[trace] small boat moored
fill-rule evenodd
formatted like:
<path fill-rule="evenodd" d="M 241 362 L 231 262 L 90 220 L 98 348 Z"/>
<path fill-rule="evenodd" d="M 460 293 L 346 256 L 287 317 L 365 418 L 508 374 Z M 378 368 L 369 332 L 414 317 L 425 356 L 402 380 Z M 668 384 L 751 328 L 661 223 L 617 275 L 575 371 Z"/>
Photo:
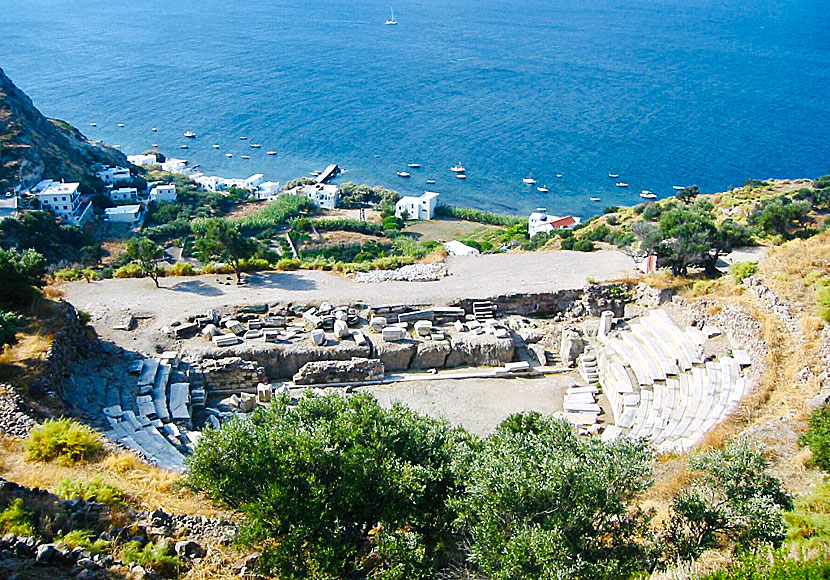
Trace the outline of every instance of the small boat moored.
<path fill-rule="evenodd" d="M 277 154 L 277 152 L 275 151 L 267 151 L 267 155 L 272 155 L 272 156 Z"/>
<path fill-rule="evenodd" d="M 233 156 L 233 154 L 231 153 L 227 153 L 224 155 L 228 158 L 232 158 Z"/>
<path fill-rule="evenodd" d="M 123 123 L 118 123 L 117 126 L 122 128 L 126 125 Z"/>
<path fill-rule="evenodd" d="M 192 131 L 187 130 L 189 131 L 184 132 L 184 137 L 189 138 L 195 138 L 196 136 L 196 134 Z"/>
<path fill-rule="evenodd" d="M 212 147 L 215 149 L 219 149 L 220 147 L 220 145 L 218 144 L 214 144 Z"/>
<path fill-rule="evenodd" d="M 528 185 L 532 185 L 531 186 L 536 184 L 536 180 L 532 176 L 527 177 L 522 180 L 524 184 Z"/>
<path fill-rule="evenodd" d="M 672 188 L 677 191 L 681 191 L 681 190 L 685 189 L 685 186 L 673 185 Z"/>
<path fill-rule="evenodd" d="M 457 164 L 451 167 L 451 171 L 457 173 L 465 173 L 465 168 L 459 163 L 457 163 Z"/>
<path fill-rule="evenodd" d="M 618 187 L 622 188 L 626 188 L 628 187 L 628 183 L 622 182 L 617 182 L 615 185 Z"/>
<path fill-rule="evenodd" d="M 397 174 L 396 175 L 403 178 L 409 178 L 411 173 L 403 171 L 399 171 L 395 173 Z"/>
<path fill-rule="evenodd" d="M 615 179 L 619 178 L 619 174 L 617 173 L 609 173 L 608 176 L 610 178 Z"/>
<path fill-rule="evenodd" d="M 562 178 L 563 176 L 564 175 L 560 173 L 556 173 L 555 176 L 557 178 Z"/>
<path fill-rule="evenodd" d="M 157 132 L 159 130 L 155 127 L 154 127 L 151 129 L 153 132 Z"/>
<path fill-rule="evenodd" d="M 408 166 L 410 168 L 420 168 L 422 164 L 418 163 L 409 163 Z"/>
<path fill-rule="evenodd" d="M 96 127 L 97 125 L 97 123 L 95 122 L 90 122 L 89 125 L 93 127 Z"/>
<path fill-rule="evenodd" d="M 426 183 L 431 185 L 436 183 L 437 182 L 433 179 L 428 179 L 427 178 Z"/>
<path fill-rule="evenodd" d="M 249 159 L 251 158 L 247 155 L 241 155 L 240 158 L 245 159 Z"/>
<path fill-rule="evenodd" d="M 466 179 L 467 177 L 465 173 L 457 173 L 456 176 L 459 179 Z"/>
<path fill-rule="evenodd" d="M 394 11 L 392 7 L 390 7 L 390 18 L 386 20 L 384 24 L 387 25 L 397 25 L 398 23 L 394 15 Z"/>
<path fill-rule="evenodd" d="M 588 199 L 593 202 L 597 202 L 601 201 L 601 198 L 594 196 L 592 196 Z"/>
<path fill-rule="evenodd" d="M 180 145 L 180 148 L 183 149 L 188 149 L 189 147 L 188 145 L 184 144 Z"/>
<path fill-rule="evenodd" d="M 252 148 L 258 149 L 262 147 L 262 145 L 260 144 L 253 143 L 249 146 Z"/>
<path fill-rule="evenodd" d="M 249 138 L 246 136 L 240 136 L 240 140 L 246 140 Z"/>
<path fill-rule="evenodd" d="M 537 191 L 541 192 L 542 193 L 548 193 L 549 191 L 549 189 L 545 186 L 544 185 L 542 186 L 537 187 Z"/>
<path fill-rule="evenodd" d="M 153 143 L 151 146 L 155 148 L 159 147 L 160 146 L 156 143 Z"/>
<path fill-rule="evenodd" d="M 653 193 L 646 190 L 642 190 L 644 191 L 640 193 L 640 197 L 646 199 L 656 199 L 657 195 Z"/>

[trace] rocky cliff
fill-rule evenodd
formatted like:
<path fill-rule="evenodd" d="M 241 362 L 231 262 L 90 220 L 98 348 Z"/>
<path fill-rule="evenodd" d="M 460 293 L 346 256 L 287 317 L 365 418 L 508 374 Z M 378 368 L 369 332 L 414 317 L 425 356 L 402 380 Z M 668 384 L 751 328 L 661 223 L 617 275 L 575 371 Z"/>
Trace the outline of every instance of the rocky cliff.
<path fill-rule="evenodd" d="M 62 121 L 45 117 L 34 105 L 30 98 L 18 88 L 0 68 L 0 192 L 20 182 L 28 184 L 47 178 L 80 181 L 85 189 L 93 184 L 94 176 L 89 166 L 95 163 L 127 166 L 126 156 L 116 149 L 90 141 L 81 132 Z"/>

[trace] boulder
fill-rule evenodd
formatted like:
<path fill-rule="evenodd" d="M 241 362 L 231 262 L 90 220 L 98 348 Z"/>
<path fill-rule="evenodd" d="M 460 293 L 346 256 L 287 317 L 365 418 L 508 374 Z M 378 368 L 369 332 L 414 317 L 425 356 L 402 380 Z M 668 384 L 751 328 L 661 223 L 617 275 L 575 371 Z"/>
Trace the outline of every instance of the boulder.
<path fill-rule="evenodd" d="M 240 393 L 238 396 L 240 410 L 244 412 L 248 412 L 252 411 L 256 408 L 257 402 L 257 396 L 249 393 Z"/>
<path fill-rule="evenodd" d="M 564 365 L 571 367 L 575 366 L 578 357 L 584 350 L 584 342 L 581 336 L 575 331 L 567 329 L 563 331 L 560 344 L 560 359 Z"/>
<path fill-rule="evenodd" d="M 384 374 L 384 367 L 381 361 L 377 359 L 359 358 L 343 361 L 313 361 L 306 364 L 295 374 L 293 379 L 296 385 L 361 382 L 381 379 Z"/>
<path fill-rule="evenodd" d="M 451 351 L 451 346 L 449 342 L 445 341 L 432 341 L 428 341 L 417 343 L 415 355 L 411 363 L 410 368 L 415 369 L 435 369 L 444 367 L 447 358 Z"/>
<path fill-rule="evenodd" d="M 478 335 L 466 333 L 451 337 L 450 343 L 452 349 L 446 360 L 445 365 L 448 368 L 463 366 L 501 366 L 513 359 L 515 348 L 512 338 L 498 338 L 492 335 L 482 333 Z"/>
<path fill-rule="evenodd" d="M 337 339 L 341 339 L 346 338 L 350 336 L 350 331 L 347 324 L 344 320 L 338 319 L 334 321 L 333 328 L 334 334 Z"/>
<path fill-rule="evenodd" d="M 197 542 L 193 540 L 184 540 L 176 542 L 174 546 L 175 552 L 178 556 L 191 559 L 196 558 L 203 558 L 206 554 L 206 550 Z"/>
<path fill-rule="evenodd" d="M 527 345 L 528 351 L 534 360 L 533 359 L 533 364 L 540 365 L 547 365 L 547 359 L 546 350 L 544 346 L 537 343 Z"/>

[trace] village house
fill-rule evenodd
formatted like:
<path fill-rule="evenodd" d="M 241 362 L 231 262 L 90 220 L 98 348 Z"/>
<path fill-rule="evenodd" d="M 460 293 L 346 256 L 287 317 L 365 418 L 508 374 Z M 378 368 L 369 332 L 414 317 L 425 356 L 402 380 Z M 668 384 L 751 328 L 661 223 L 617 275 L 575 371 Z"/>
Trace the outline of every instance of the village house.
<path fill-rule="evenodd" d="M 177 191 L 174 184 L 167 184 L 165 185 L 157 185 L 152 188 L 149 195 L 149 201 L 170 202 L 175 202 L 177 199 Z"/>
<path fill-rule="evenodd" d="M 302 186 L 299 189 L 300 195 L 304 195 L 321 208 L 326 209 L 334 209 L 338 207 L 339 203 L 340 188 L 334 184 L 315 183 Z"/>
<path fill-rule="evenodd" d="M 280 193 L 280 182 L 265 181 L 259 184 L 254 194 L 256 199 L 261 200 L 268 200 L 277 197 Z"/>
<path fill-rule="evenodd" d="M 136 225 L 143 221 L 144 215 L 141 205 L 138 204 L 134 205 L 124 205 L 112 208 L 105 209 L 105 219 L 112 223 L 121 223 L 133 225 Z"/>
<path fill-rule="evenodd" d="M 95 175 L 107 185 L 113 185 L 121 181 L 131 181 L 132 176 L 128 168 L 117 166 L 108 166 L 96 171 Z"/>
<path fill-rule="evenodd" d="M 431 220 L 434 216 L 436 206 L 439 193 L 427 191 L 420 196 L 404 196 L 396 203 L 395 212 L 396 217 L 404 219 L 408 219 Z"/>
<path fill-rule="evenodd" d="M 94 217 L 92 205 L 89 201 L 82 201 L 78 190 L 79 186 L 78 182 L 66 183 L 60 183 L 49 180 L 45 180 L 39 183 L 32 191 L 36 197 L 42 210 L 50 211 L 62 220 L 71 225 L 81 226 Z"/>
<path fill-rule="evenodd" d="M 574 216 L 564 216 L 564 217 L 548 215 L 545 208 L 537 208 L 536 212 L 531 213 L 528 220 L 528 234 L 531 238 L 539 233 L 549 233 L 554 230 L 571 228 L 580 223 L 582 218 Z"/>
<path fill-rule="evenodd" d="M 161 170 L 172 173 L 181 173 L 186 166 L 188 161 L 183 159 L 169 158 L 166 161 L 160 164 Z"/>
<path fill-rule="evenodd" d="M 107 194 L 110 199 L 114 202 L 136 201 L 138 197 L 138 192 L 136 188 L 119 188 L 117 189 L 110 189 Z"/>
<path fill-rule="evenodd" d="M 128 162 L 134 165 L 141 166 L 147 166 L 154 165 L 158 164 L 158 160 L 156 154 L 141 154 L 139 155 L 131 155 L 127 156 Z"/>

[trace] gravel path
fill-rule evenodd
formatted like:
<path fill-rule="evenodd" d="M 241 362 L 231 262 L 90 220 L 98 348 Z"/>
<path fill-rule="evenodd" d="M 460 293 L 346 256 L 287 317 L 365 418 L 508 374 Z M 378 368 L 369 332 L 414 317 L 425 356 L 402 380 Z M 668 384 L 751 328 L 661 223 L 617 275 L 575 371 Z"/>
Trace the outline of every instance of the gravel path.
<path fill-rule="evenodd" d="M 633 261 L 621 252 L 607 250 L 590 253 L 561 251 L 450 257 L 447 261 L 449 276 L 433 282 L 405 282 L 359 283 L 335 273 L 314 271 L 256 273 L 246 277 L 246 284 L 220 283 L 232 277 L 210 275 L 206 276 L 162 278 L 160 290 L 148 279 L 112 279 L 92 283 L 76 282 L 63 285 L 65 298 L 77 308 L 92 314 L 95 327 L 105 339 L 113 333 L 107 329 L 126 313 L 153 319 L 148 326 L 157 328 L 173 319 L 204 312 L 210 308 L 269 302 L 313 302 L 328 301 L 336 304 L 362 302 L 369 304 L 410 303 L 444 305 L 463 298 L 489 298 L 504 294 L 548 292 L 585 286 L 589 278 L 599 281 L 634 275 Z"/>

